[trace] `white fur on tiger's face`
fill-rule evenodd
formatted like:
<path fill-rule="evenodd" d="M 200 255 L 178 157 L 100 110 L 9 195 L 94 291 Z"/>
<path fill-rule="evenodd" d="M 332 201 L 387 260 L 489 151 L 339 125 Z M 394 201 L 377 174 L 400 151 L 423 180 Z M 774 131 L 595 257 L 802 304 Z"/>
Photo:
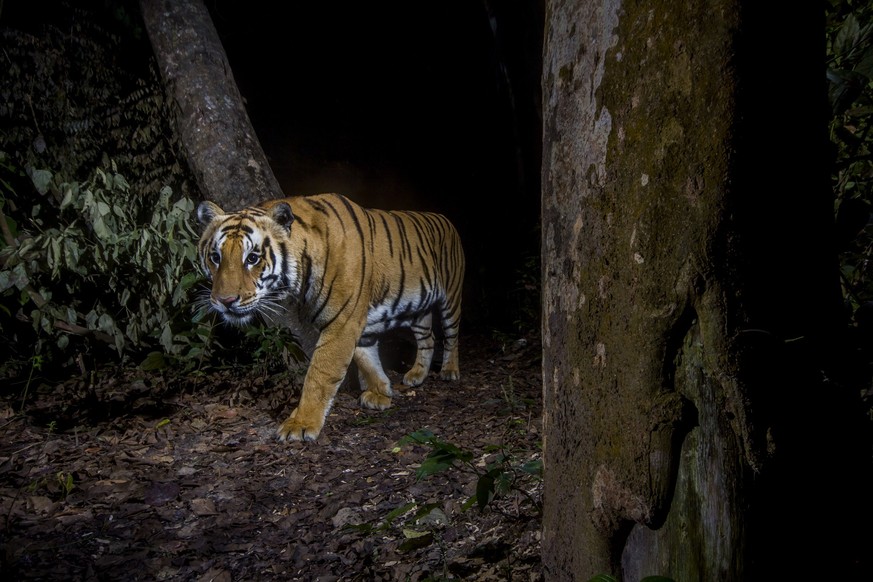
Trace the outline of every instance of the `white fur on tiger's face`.
<path fill-rule="evenodd" d="M 443 379 L 458 380 L 458 335 L 465 264 L 463 250 L 457 231 L 444 216 L 433 213 L 364 209 L 337 193 L 274 200 L 230 214 L 208 201 L 199 206 L 196 215 L 205 228 L 198 247 L 202 265 L 212 282 L 209 305 L 231 324 L 246 325 L 258 314 L 269 322 L 286 324 L 303 334 L 317 335 L 299 405 L 277 431 L 281 439 L 314 440 L 320 432 L 330 405 L 352 359 L 357 363 L 362 388 L 361 403 L 367 408 L 384 409 L 391 405 L 392 389 L 377 354 L 380 334 L 398 327 L 411 328 L 419 350 L 414 366 L 404 375 L 404 384 L 417 385 L 426 379 L 434 353 L 433 316 L 438 317 L 443 331 L 443 357 L 440 374 Z"/>

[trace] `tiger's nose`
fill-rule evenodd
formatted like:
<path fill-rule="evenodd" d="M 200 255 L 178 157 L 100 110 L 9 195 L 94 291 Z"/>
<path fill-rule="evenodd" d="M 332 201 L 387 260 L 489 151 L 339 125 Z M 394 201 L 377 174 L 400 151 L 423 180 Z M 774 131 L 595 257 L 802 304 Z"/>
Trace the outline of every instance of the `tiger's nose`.
<path fill-rule="evenodd" d="M 225 306 L 229 307 L 239 300 L 239 294 L 234 296 L 219 296 L 214 298 L 219 302 Z"/>

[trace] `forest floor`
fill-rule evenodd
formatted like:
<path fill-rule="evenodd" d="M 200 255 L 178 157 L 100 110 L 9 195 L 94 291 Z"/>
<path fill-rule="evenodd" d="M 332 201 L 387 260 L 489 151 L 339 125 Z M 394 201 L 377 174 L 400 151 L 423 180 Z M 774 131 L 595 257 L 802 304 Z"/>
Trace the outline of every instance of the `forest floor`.
<path fill-rule="evenodd" d="M 541 387 L 539 339 L 499 341 L 489 336 L 462 339 L 460 382 L 443 382 L 434 372 L 422 386 L 397 392 L 392 409 L 380 412 L 362 410 L 351 387 L 341 389 L 316 443 L 279 443 L 274 432 L 300 394 L 299 373 L 265 373 L 237 367 L 175 377 L 167 373 L 127 369 L 97 370 L 88 382 L 79 378 L 53 384 L 32 382 L 22 413 L 21 393 L 7 394 L 0 402 L 0 574 L 3 580 L 142 580 L 239 581 L 258 580 L 541 580 L 540 519 L 541 481 L 535 473 L 541 453 Z M 431 475 L 418 477 L 436 467 L 436 453 L 470 460 Z M 402 443 L 406 434 L 429 429 L 439 442 Z M 471 499 L 478 489 L 479 498 L 498 492 L 482 511 Z M 390 372 L 397 390 L 401 375 Z"/>

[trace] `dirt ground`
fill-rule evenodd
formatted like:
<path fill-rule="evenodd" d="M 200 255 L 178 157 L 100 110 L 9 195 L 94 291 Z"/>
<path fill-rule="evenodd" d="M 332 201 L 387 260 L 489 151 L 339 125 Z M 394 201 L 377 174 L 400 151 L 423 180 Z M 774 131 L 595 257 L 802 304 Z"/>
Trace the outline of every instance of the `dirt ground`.
<path fill-rule="evenodd" d="M 299 396 L 299 376 L 288 372 L 271 375 L 238 368 L 194 373 L 183 378 L 132 369 L 98 370 L 87 383 L 79 377 L 59 384 L 32 384 L 23 412 L 17 390 L 0 403 L 0 578 L 7 580 L 306 580 L 540 580 L 540 479 L 516 468 L 539 460 L 541 437 L 541 387 L 538 338 L 499 341 L 487 336 L 462 339 L 462 380 L 444 383 L 434 372 L 422 386 L 399 393 L 392 408 L 383 412 L 361 410 L 353 389 L 341 389 L 317 443 L 278 443 L 274 431 Z M 420 479 L 416 472 L 439 447 L 427 444 L 398 444 L 404 436 L 426 428 L 442 441 L 470 455 L 470 462 Z M 497 490 L 498 496 L 482 511 L 469 501 L 479 484 L 481 497 Z M 502 454 L 508 460 L 482 480 Z M 397 389 L 400 374 L 390 373 Z"/>

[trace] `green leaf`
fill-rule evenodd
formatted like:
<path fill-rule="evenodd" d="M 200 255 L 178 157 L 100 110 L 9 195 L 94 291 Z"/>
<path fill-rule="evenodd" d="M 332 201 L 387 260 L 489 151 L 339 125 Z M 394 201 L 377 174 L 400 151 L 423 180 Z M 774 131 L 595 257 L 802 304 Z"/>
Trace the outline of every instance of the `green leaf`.
<path fill-rule="evenodd" d="M 401 438 L 398 442 L 398 446 L 402 446 L 408 444 L 426 444 L 431 442 L 434 437 L 434 433 L 428 429 L 420 429 Z"/>
<path fill-rule="evenodd" d="M 140 368 L 146 371 L 158 370 L 166 368 L 167 364 L 162 353 L 157 351 L 150 352 L 140 365 Z"/>
<path fill-rule="evenodd" d="M 478 499 L 476 495 L 475 494 L 472 496 L 466 501 L 462 504 L 461 508 L 462 512 L 467 510 L 474 505 L 478 503 Z"/>
<path fill-rule="evenodd" d="M 100 238 L 105 240 L 110 237 L 110 231 L 106 226 L 103 220 L 102 216 L 97 215 L 94 219 L 92 225 L 96 236 Z"/>
<path fill-rule="evenodd" d="M 199 307 L 192 316 L 191 321 L 196 324 L 201 323 L 208 316 L 210 312 L 207 307 Z"/>
<path fill-rule="evenodd" d="M 866 49 L 864 53 L 857 63 L 853 68 L 853 71 L 864 76 L 868 79 L 873 78 L 873 45 L 869 45 Z"/>
<path fill-rule="evenodd" d="M 499 471 L 494 477 L 494 486 L 495 496 L 500 495 L 505 495 L 511 491 L 514 481 L 512 472 L 506 471 Z"/>
<path fill-rule="evenodd" d="M 72 202 L 73 192 L 72 188 L 68 187 L 64 189 L 64 195 L 62 200 L 60 204 L 60 209 L 62 210 L 68 206 Z"/>
<path fill-rule="evenodd" d="M 60 240 L 53 238 L 50 241 L 50 251 L 47 257 L 49 265 L 53 272 L 53 276 L 56 276 L 59 272 L 61 264 L 61 257 L 62 259 Z"/>
<path fill-rule="evenodd" d="M 29 252 L 35 245 L 35 240 L 31 237 L 27 237 L 22 240 L 19 244 L 18 249 L 16 254 L 20 257 L 25 257 Z"/>
<path fill-rule="evenodd" d="M 77 241 L 73 238 L 68 236 L 64 238 L 64 252 L 65 266 L 69 269 L 74 271 L 78 270 L 79 266 L 80 250 Z M 67 228 L 67 233 L 71 232 L 71 228 Z"/>
<path fill-rule="evenodd" d="M 494 479 L 491 475 L 486 473 L 479 478 L 476 487 L 476 496 L 479 509 L 484 510 L 494 497 Z"/>
<path fill-rule="evenodd" d="M 398 552 L 404 553 L 429 546 L 433 542 L 434 537 L 432 532 L 429 531 L 415 537 L 409 537 L 400 544 L 397 549 Z M 404 530 L 404 535 L 408 532 L 412 533 L 412 530 Z"/>
<path fill-rule="evenodd" d="M 163 327 L 160 340 L 162 347 L 167 350 L 171 350 L 173 343 L 173 336 L 171 328 L 168 322 Z"/>
<path fill-rule="evenodd" d="M 101 179 L 100 180 L 105 188 L 111 185 L 111 177 L 104 172 L 100 167 L 95 170 L 96 177 Z"/>
<path fill-rule="evenodd" d="M 13 236 L 13 237 L 17 237 L 19 233 L 16 221 L 10 216 L 5 216 L 7 224 L 9 229 Z M 7 246 L 2 238 L 0 238 L 0 242 L 4 247 Z"/>
<path fill-rule="evenodd" d="M 99 316 L 97 321 L 97 325 L 98 329 L 105 332 L 110 334 L 114 333 L 115 329 L 115 324 L 112 317 L 108 313 L 104 313 Z"/>
<path fill-rule="evenodd" d="M 51 334 L 51 323 L 50 318 L 45 315 L 42 311 L 38 310 L 34 310 L 31 314 L 34 320 L 35 325 L 38 325 L 41 330 L 47 334 Z"/>
<path fill-rule="evenodd" d="M 415 502 L 409 502 L 405 504 L 396 508 L 387 514 L 384 520 L 386 523 L 390 523 L 392 521 L 396 518 L 406 513 L 417 505 Z"/>
<path fill-rule="evenodd" d="M 349 523 L 343 526 L 343 530 L 354 531 L 360 532 L 365 534 L 369 534 L 380 529 L 375 526 L 371 523 L 363 523 L 359 524 Z"/>
<path fill-rule="evenodd" d="M 129 184 L 124 176 L 115 172 L 114 177 L 114 186 L 119 189 L 126 192 L 129 188 Z"/>
<path fill-rule="evenodd" d="M 402 528 L 402 533 L 406 539 L 413 539 L 422 537 L 427 535 L 431 532 L 425 531 L 419 531 L 408 528 Z"/>
<path fill-rule="evenodd" d="M 849 14 L 840 28 L 834 41 L 834 53 L 839 56 L 848 55 L 857 42 L 859 37 L 860 27 L 856 17 L 852 14 Z"/>
<path fill-rule="evenodd" d="M 543 474 L 543 462 L 539 459 L 531 460 L 521 465 L 519 468 L 524 473 L 541 478 Z"/>
<path fill-rule="evenodd" d="M 202 354 L 206 354 L 206 350 L 202 348 L 198 347 L 194 347 L 185 352 L 185 358 L 190 360 L 199 358 Z M 180 354 L 182 351 L 180 348 Z"/>
<path fill-rule="evenodd" d="M 49 191 L 49 187 L 52 179 L 52 173 L 47 170 L 42 170 L 30 169 L 29 174 L 32 182 L 37 191 L 44 196 Z"/>
<path fill-rule="evenodd" d="M 13 267 L 12 274 L 12 283 L 17 289 L 21 290 L 25 288 L 30 282 L 24 263 L 20 263 Z"/>
<path fill-rule="evenodd" d="M 452 466 L 457 457 L 451 455 L 438 454 L 429 456 L 425 459 L 417 470 L 416 475 L 419 480 L 444 471 Z"/>
<path fill-rule="evenodd" d="M 181 198 L 174 203 L 174 208 L 180 209 L 181 214 L 187 217 L 193 212 L 194 206 L 193 200 L 189 198 L 185 197 Z M 169 192 L 170 195 L 172 192 L 170 188 L 165 186 L 165 187 Z"/>
<path fill-rule="evenodd" d="M 435 450 L 430 454 L 433 456 L 439 456 L 449 458 L 466 462 L 471 460 L 473 456 L 472 453 L 463 450 L 453 444 L 434 439 L 431 443 Z"/>

